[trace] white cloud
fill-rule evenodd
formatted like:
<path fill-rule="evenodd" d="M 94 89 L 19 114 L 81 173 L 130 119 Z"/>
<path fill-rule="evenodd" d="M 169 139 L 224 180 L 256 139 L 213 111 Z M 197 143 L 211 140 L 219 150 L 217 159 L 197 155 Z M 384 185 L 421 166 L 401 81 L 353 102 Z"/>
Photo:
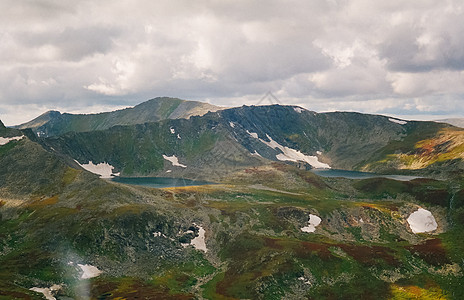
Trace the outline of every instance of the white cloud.
<path fill-rule="evenodd" d="M 440 106 L 440 113 L 464 114 L 462 102 L 464 61 L 464 5 L 458 0 L 440 2 L 429 0 L 410 1 L 318 0 L 305 2 L 276 0 L 238 1 L 221 0 L 131 1 L 66 1 L 48 0 L 22 1 L 4 0 L 0 5 L 0 114 L 9 124 L 18 123 L 19 119 L 3 115 L 22 109 L 20 105 L 30 104 L 37 109 L 59 107 L 67 111 L 78 104 L 81 110 L 88 106 L 132 105 L 156 96 L 173 96 L 229 106 L 255 103 L 270 89 L 284 102 L 322 110 L 358 109 L 368 112 L 386 111 L 390 113 L 410 114 L 427 111 L 432 114 L 438 103 L 446 103 L 447 107 Z M 417 98 L 428 104 L 410 101 Z"/>

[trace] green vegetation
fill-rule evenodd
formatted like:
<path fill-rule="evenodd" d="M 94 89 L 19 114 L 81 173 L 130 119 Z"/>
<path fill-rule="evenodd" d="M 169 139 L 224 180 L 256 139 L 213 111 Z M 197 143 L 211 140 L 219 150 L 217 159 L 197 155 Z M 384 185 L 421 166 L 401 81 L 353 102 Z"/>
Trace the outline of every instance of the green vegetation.
<path fill-rule="evenodd" d="M 361 299 L 459 299 L 464 298 L 462 285 L 463 279 L 464 182 L 459 161 L 451 160 L 460 149 L 458 133 L 447 130 L 443 124 L 411 122 L 403 126 L 389 121 L 386 117 L 347 113 L 314 114 L 306 111 L 299 114 L 290 107 L 244 107 L 196 117 L 125 126 L 116 126 L 101 131 L 73 132 L 45 139 L 26 139 L 0 146 L 0 298 L 41 298 L 29 288 L 63 285 L 56 297 L 104 299 L 126 298 L 183 299 Z M 320 158 L 347 169 L 366 165 L 398 171 L 390 159 L 396 154 L 419 155 L 426 149 L 437 152 L 439 157 L 430 172 L 435 179 L 423 178 L 407 181 L 378 178 L 359 180 L 319 177 L 307 170 L 305 164 L 277 161 L 278 152 L 247 134 L 247 129 L 265 140 L 267 134 L 280 144 L 312 155 L 321 150 Z M 107 162 L 127 176 L 185 176 L 189 178 L 212 178 L 221 184 L 160 189 L 132 186 L 106 181 L 75 167 L 74 158 L 80 162 Z M 406 218 L 419 207 L 430 210 L 439 226 L 434 232 L 413 234 Z M 177 114 L 184 103 L 180 101 L 150 102 L 163 118 Z M 98 277 L 85 279 L 78 264 L 94 266 L 102 272 Z M 439 131 L 452 135 L 455 150 L 438 141 Z M 86 130 L 80 116 L 68 122 L 69 130 Z M 109 115 L 92 116 L 91 129 L 103 126 Z M 187 168 L 175 167 L 162 156 L 175 155 Z M 321 223 L 308 232 L 310 214 L 320 217 Z M 204 233 L 207 251 L 198 246 Z M 0 128 L 7 134 L 11 134 L 7 128 Z M 256 150 L 262 157 L 251 155 Z"/>

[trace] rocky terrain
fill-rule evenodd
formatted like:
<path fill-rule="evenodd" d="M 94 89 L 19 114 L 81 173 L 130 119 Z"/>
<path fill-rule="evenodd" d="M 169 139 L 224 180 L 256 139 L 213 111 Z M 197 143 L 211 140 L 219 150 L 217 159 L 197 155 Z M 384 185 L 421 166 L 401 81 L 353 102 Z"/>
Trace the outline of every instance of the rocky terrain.
<path fill-rule="evenodd" d="M 116 298 L 189 299 L 460 299 L 464 297 L 463 279 L 464 179 L 462 171 L 462 131 L 454 126 L 430 122 L 412 122 L 385 117 L 350 113 L 317 113 L 290 106 L 266 106 L 233 108 L 186 119 L 164 120 L 152 123 L 112 127 L 101 131 L 71 132 L 47 138 L 38 137 L 29 129 L 5 128 L 0 122 L 0 299 L 112 299 Z M 119 183 L 101 178 L 97 173 L 105 171 L 108 175 L 200 178 L 215 182 L 208 185 L 157 189 Z M 363 179 L 329 178 L 316 176 L 310 169 L 327 165 L 334 168 L 392 171 L 407 174 L 423 174 L 427 177 L 401 181 L 379 177 Z"/>

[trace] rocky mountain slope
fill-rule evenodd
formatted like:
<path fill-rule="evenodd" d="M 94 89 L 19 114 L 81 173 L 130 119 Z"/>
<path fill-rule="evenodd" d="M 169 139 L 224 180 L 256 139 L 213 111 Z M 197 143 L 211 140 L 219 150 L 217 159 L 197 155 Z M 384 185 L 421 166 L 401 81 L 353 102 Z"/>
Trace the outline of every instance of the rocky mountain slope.
<path fill-rule="evenodd" d="M 192 299 L 462 299 L 464 241 L 461 237 L 464 226 L 464 176 L 459 172 L 462 152 L 462 131 L 456 127 L 430 122 L 408 122 L 391 118 L 353 113 L 317 113 L 290 106 L 238 107 L 201 116 L 124 126 L 89 132 L 71 132 L 47 138 L 36 137 L 31 131 L 6 128 L 0 122 L 0 299 L 68 299 L 111 299 L 115 298 Z M 385 178 L 353 179 L 319 177 L 307 169 L 328 165 L 336 168 L 411 171 L 418 168 L 432 176 L 446 174 L 446 181 L 428 178 L 400 181 Z M 92 173 L 118 174 L 128 176 L 166 176 L 209 179 L 218 184 L 158 189 L 127 185 L 102 179 Z"/>
<path fill-rule="evenodd" d="M 71 133 L 45 139 L 43 143 L 51 149 L 83 164 L 107 163 L 123 176 L 167 176 L 214 180 L 213 175 L 220 176 L 237 169 L 262 165 L 271 161 L 283 161 L 303 168 L 328 167 L 339 169 L 385 172 L 395 172 L 432 169 L 442 163 L 454 163 L 454 170 L 462 169 L 463 130 L 446 124 L 431 122 L 408 122 L 383 116 L 344 112 L 326 113 L 315 113 L 298 107 L 274 105 L 268 106 L 232 108 L 188 119 L 169 120 L 130 126 L 118 126 L 102 131 Z M 432 151 L 422 151 L 421 145 L 432 145 L 436 148 Z"/>
<path fill-rule="evenodd" d="M 61 113 L 57 111 L 50 111 L 43 114 L 32 121 L 16 126 L 17 129 L 31 128 L 36 134 L 43 137 L 59 135 L 64 133 L 73 131 L 80 132 L 107 129 L 116 125 L 121 125 L 142 124 L 146 122 L 153 122 L 165 119 L 169 119 L 188 118 L 195 115 L 202 115 L 210 111 L 216 111 L 222 108 L 210 104 L 194 101 L 188 101 L 175 98 L 160 97 L 152 99 L 130 108 L 115 111 L 96 114 L 78 114 Z"/>
<path fill-rule="evenodd" d="M 0 145 L 0 297 L 7 299 L 43 299 L 46 295 L 59 299 L 69 297 L 76 299 L 140 298 L 163 299 L 331 299 L 335 298 L 366 299 L 442 298 L 459 299 L 464 296 L 462 288 L 464 243 L 460 237 L 464 224 L 464 181 L 459 176 L 449 181 L 422 179 L 405 182 L 379 178 L 360 180 L 319 177 L 309 171 L 279 161 L 240 170 L 223 177 L 223 184 L 159 189 L 123 185 L 103 180 L 88 172 L 70 167 L 52 151 L 47 151 L 30 138 L 24 136 Z M 17 137 L 21 132 L 3 128 L 2 137 Z M 419 211 L 422 218 L 413 218 Z"/>

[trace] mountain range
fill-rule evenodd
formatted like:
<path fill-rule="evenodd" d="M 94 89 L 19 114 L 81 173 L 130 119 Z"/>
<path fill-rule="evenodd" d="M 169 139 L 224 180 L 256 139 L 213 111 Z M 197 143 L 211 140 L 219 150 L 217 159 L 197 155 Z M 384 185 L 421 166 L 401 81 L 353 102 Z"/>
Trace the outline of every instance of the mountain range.
<path fill-rule="evenodd" d="M 464 129 L 444 123 L 409 121 L 383 116 L 346 112 L 318 113 L 295 106 L 271 105 L 220 109 L 204 104 L 169 98 L 156 98 L 130 109 L 94 115 L 48 114 L 15 128 L 7 128 L 0 121 L 0 299 L 112 299 L 116 298 L 179 299 L 463 299 L 464 240 L 461 235 L 464 228 Z M 209 180 L 207 185 L 156 188 L 125 184 L 101 177 L 165 177 Z M 404 180 L 373 176 L 363 179 L 318 176 L 312 171 L 318 167 L 415 176 Z"/>
<path fill-rule="evenodd" d="M 246 167 L 262 165 L 271 161 L 285 161 L 307 168 L 328 167 L 339 169 L 397 173 L 406 171 L 427 172 L 440 164 L 449 164 L 448 172 L 462 169 L 464 130 L 443 123 L 407 121 L 381 116 L 347 112 L 317 113 L 293 106 L 267 106 L 246 106 L 207 113 L 203 116 L 124 126 L 116 126 L 102 131 L 72 132 L 44 139 L 44 145 L 83 164 L 92 163 L 108 163 L 124 176 L 165 176 L 177 176 L 215 180 L 208 177 L 212 169 L 216 175 Z M 177 158 L 185 167 L 174 166 L 162 156 Z"/>

